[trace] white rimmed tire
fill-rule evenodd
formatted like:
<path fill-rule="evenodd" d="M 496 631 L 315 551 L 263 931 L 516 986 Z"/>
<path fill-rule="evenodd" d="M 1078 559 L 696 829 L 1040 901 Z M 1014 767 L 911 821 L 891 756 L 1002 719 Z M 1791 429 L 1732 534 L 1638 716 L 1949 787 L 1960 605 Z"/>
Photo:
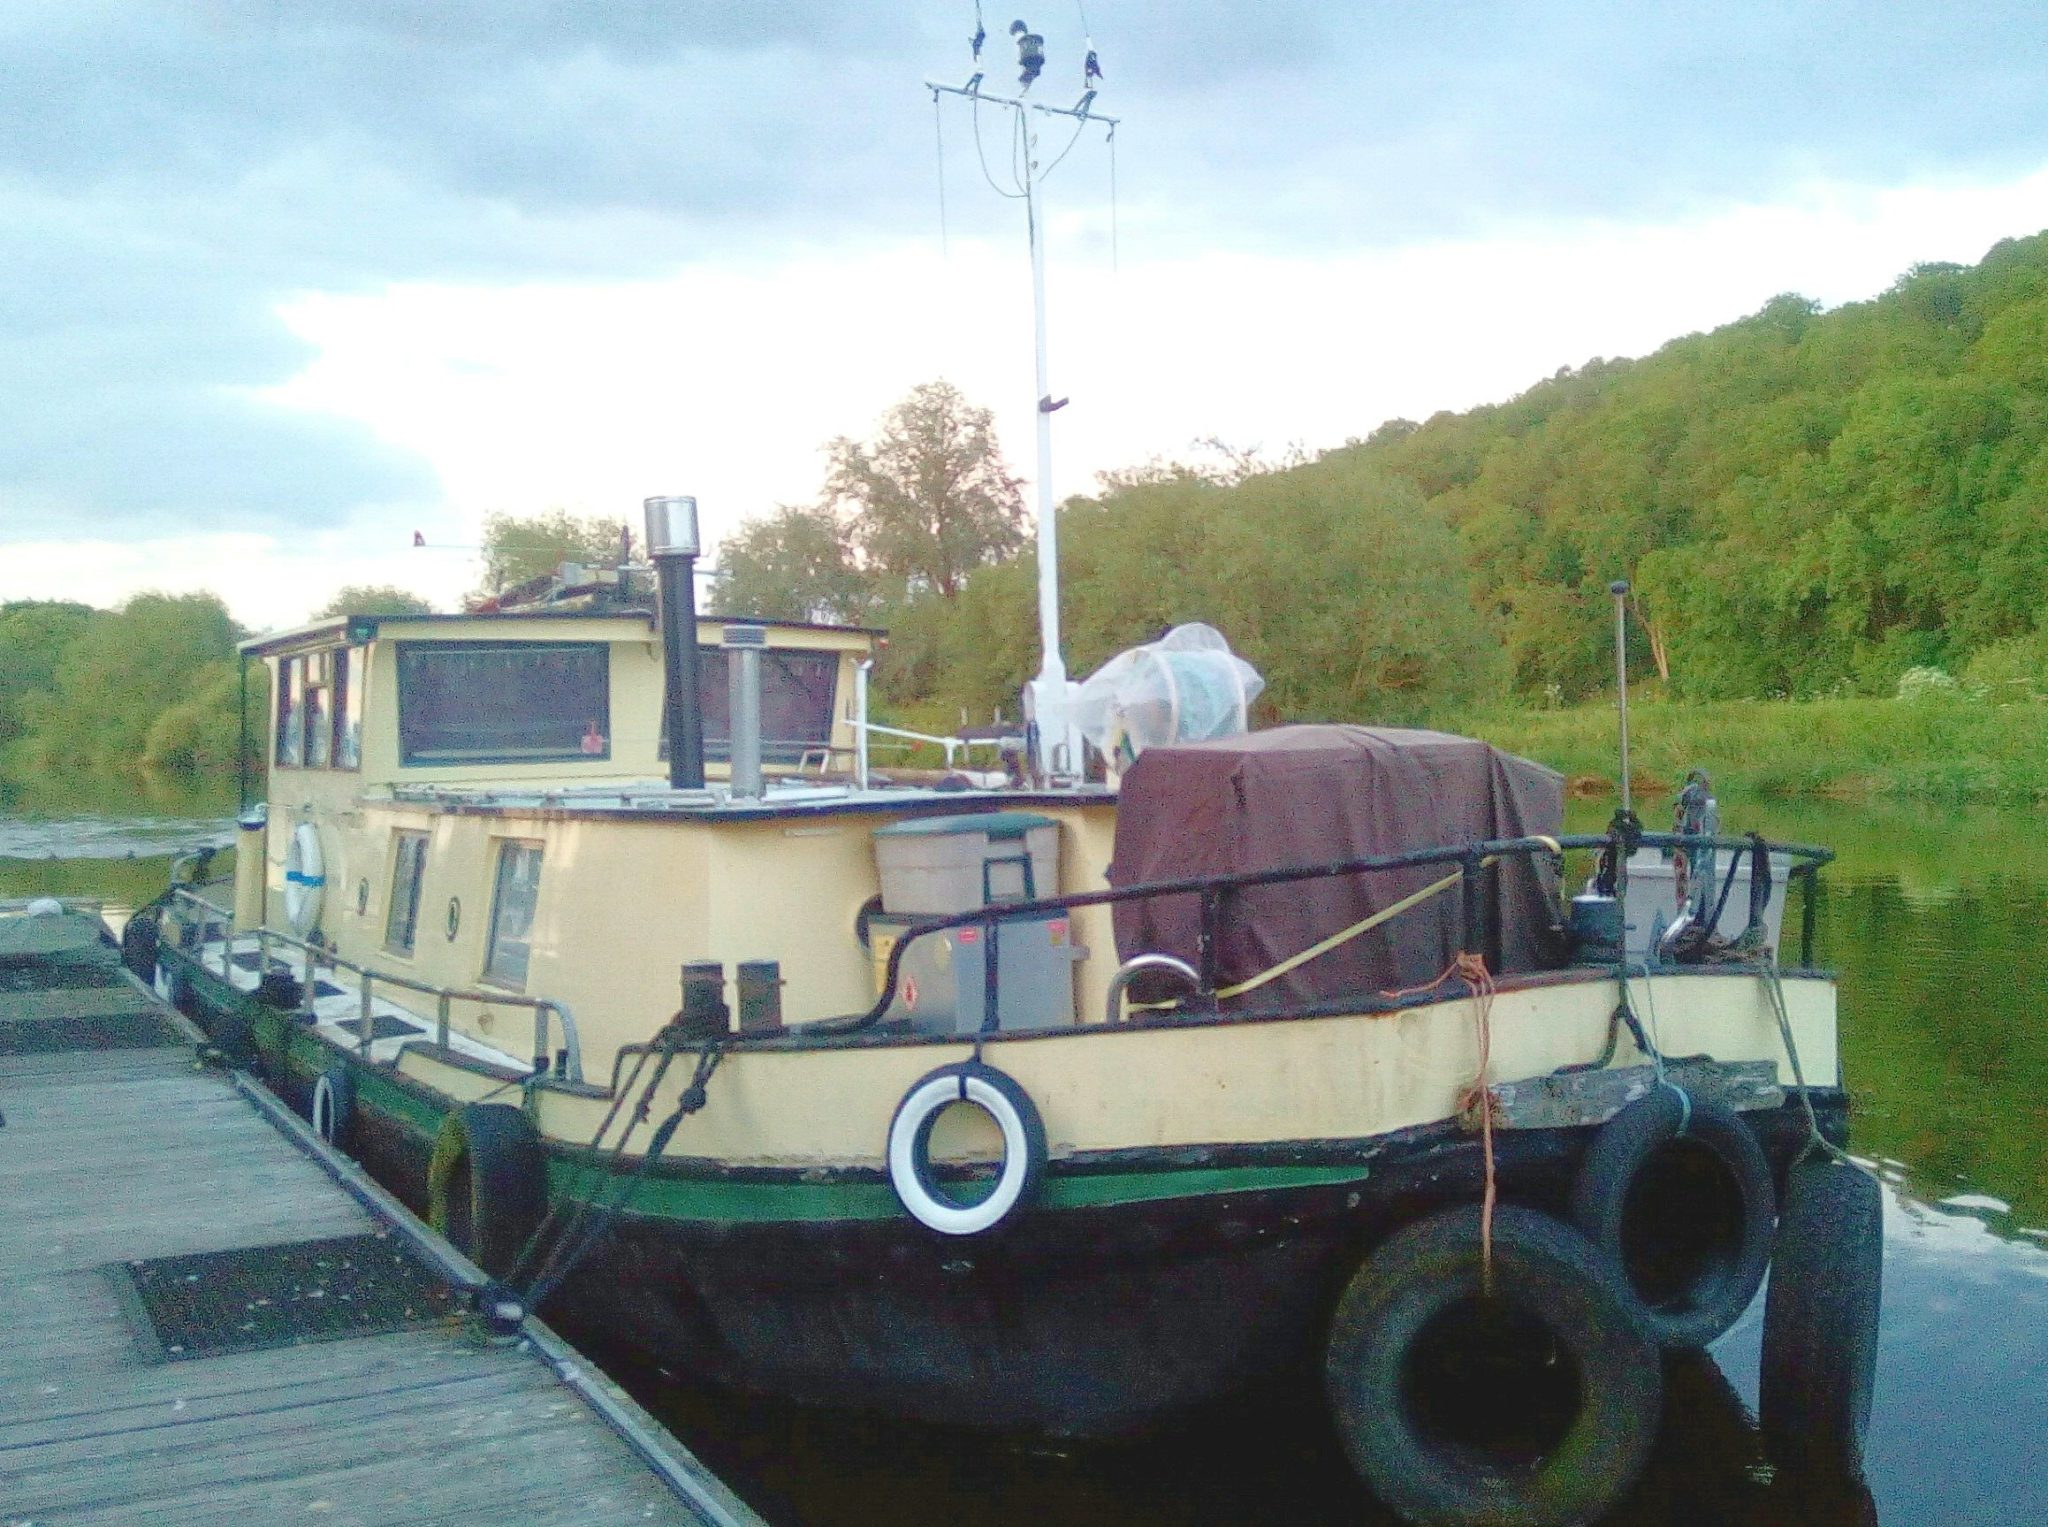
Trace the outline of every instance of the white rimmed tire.
<path fill-rule="evenodd" d="M 891 1184 L 907 1212 L 928 1228 L 947 1235 L 966 1236 L 987 1232 L 1002 1223 L 1033 1196 L 1043 1173 L 1047 1152 L 1045 1129 L 1033 1101 L 1017 1081 L 992 1067 L 971 1062 L 936 1069 L 915 1083 L 898 1106 L 889 1130 L 887 1156 Z M 993 1120 L 1003 1136 L 1003 1157 L 993 1190 L 976 1202 L 963 1203 L 946 1192 L 929 1160 L 932 1130 L 941 1114 L 956 1102 L 979 1108 Z"/>
<path fill-rule="evenodd" d="M 354 1079 L 346 1067 L 337 1065 L 326 1070 L 315 1080 L 310 1101 L 310 1121 L 315 1131 L 325 1143 L 345 1151 L 353 1118 L 355 1099 Z"/>

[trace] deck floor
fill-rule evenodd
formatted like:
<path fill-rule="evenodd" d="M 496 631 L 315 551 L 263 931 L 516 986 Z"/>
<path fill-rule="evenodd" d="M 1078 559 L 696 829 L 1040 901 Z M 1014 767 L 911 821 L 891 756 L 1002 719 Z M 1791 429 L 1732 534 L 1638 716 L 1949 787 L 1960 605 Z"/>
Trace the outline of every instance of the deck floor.
<path fill-rule="evenodd" d="M 114 1262 L 371 1232 L 374 1215 L 245 1098 L 222 1072 L 198 1068 L 191 1046 L 0 1055 L 0 1469 L 0 1527 L 249 1523 L 412 1524 L 756 1523 L 739 1503 L 684 1500 L 526 1343 L 488 1344 L 451 1325 L 167 1363 L 151 1360 L 133 1325 Z M 52 1016 L 154 1008 L 154 999 L 133 988 L 0 992 L 0 1026 Z"/>

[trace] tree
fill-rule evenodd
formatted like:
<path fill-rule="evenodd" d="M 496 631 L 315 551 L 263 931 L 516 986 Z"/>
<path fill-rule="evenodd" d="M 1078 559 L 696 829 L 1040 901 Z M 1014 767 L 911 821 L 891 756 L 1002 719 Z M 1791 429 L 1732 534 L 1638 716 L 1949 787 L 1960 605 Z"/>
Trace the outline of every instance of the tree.
<path fill-rule="evenodd" d="M 231 694 L 227 694 L 222 674 L 232 674 L 236 643 L 242 633 L 218 598 L 210 594 L 172 595 L 153 593 L 134 596 L 114 612 L 99 615 L 62 651 L 48 691 L 30 698 L 30 767 L 41 771 L 83 768 L 113 771 L 134 769 L 144 762 L 151 728 L 165 711 L 203 694 L 216 702 L 214 728 L 225 740 L 221 752 L 231 759 L 237 722 Z"/>
<path fill-rule="evenodd" d="M 49 690 L 63 652 L 101 612 L 82 604 L 65 601 L 18 601 L 0 604 L 0 744 L 11 740 L 26 728 L 30 696 Z"/>
<path fill-rule="evenodd" d="M 330 601 L 311 616 L 314 621 L 344 615 L 426 615 L 436 613 L 430 602 L 408 590 L 392 585 L 349 585 L 340 589 Z"/>
<path fill-rule="evenodd" d="M 633 535 L 623 520 L 578 516 L 558 507 L 536 516 L 488 515 L 484 523 L 483 576 L 476 598 L 489 598 L 551 571 L 564 562 L 609 568 L 629 559 Z"/>
<path fill-rule="evenodd" d="M 713 608 L 723 614 L 860 624 L 873 619 L 876 603 L 874 580 L 857 563 L 836 514 L 822 506 L 780 506 L 771 517 L 745 524 L 722 542 L 717 556 L 721 578 L 712 596 Z"/>
<path fill-rule="evenodd" d="M 954 599 L 971 570 L 1012 556 L 1023 546 L 1025 517 L 1018 478 L 1011 476 L 1001 456 L 990 411 L 972 406 L 949 382 L 937 381 L 921 385 L 884 415 L 877 438 L 866 444 L 842 436 L 827 445 L 829 468 L 822 506 L 841 514 L 864 568 L 898 587 Z"/>

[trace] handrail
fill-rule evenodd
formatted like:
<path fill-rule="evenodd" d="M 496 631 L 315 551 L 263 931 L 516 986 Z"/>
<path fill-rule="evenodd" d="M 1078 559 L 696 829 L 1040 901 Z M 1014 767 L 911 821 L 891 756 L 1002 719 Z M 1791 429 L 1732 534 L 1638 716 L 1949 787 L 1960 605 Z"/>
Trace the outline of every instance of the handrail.
<path fill-rule="evenodd" d="M 450 1007 L 457 1001 L 531 1008 L 535 1015 L 533 1080 L 552 1071 L 549 1014 L 559 1018 L 563 1033 L 562 1079 L 580 1085 L 584 1080 L 579 1028 L 570 1009 L 559 1000 L 516 993 L 446 986 L 371 967 L 266 925 L 256 928 L 260 966 L 267 970 L 271 943 L 299 950 L 303 956 L 301 1011 L 310 1014 L 314 995 L 314 978 L 320 966 L 353 972 L 360 978 L 359 1048 L 367 1055 L 372 1042 L 371 1000 L 373 984 L 382 984 L 435 997 L 437 1004 L 436 1038 L 441 1049 L 450 1049 Z M 232 926 L 232 912 L 184 888 L 174 888 L 172 900 L 191 903 Z M 231 968 L 232 932 L 222 943 L 221 974 L 225 980 Z"/>
<path fill-rule="evenodd" d="M 918 921 L 905 928 L 889 952 L 880 998 L 866 1013 L 794 1026 L 786 1032 L 826 1036 L 863 1032 L 880 1022 L 895 1001 L 902 959 L 913 939 L 966 926 L 987 929 L 985 971 L 990 992 L 996 990 L 997 926 L 1001 922 L 1170 895 L 1196 895 L 1202 899 L 1200 982 L 1204 996 L 1215 993 L 1215 926 L 1227 895 L 1251 888 L 1451 863 L 1461 866 L 1466 949 L 1478 952 L 1479 872 L 1487 860 L 1541 853 L 1559 858 L 1567 851 L 1625 847 L 1748 850 L 1759 840 L 1747 837 L 1638 831 L 1619 837 L 1613 833 L 1526 837 L 1428 848 L 1390 855 L 1165 881 L 1009 903 Z M 1825 847 L 1764 841 L 1766 851 L 1799 860 L 1791 872 L 1812 878 L 1835 854 Z M 984 1019 L 985 1031 L 997 1017 L 992 1000 Z"/>

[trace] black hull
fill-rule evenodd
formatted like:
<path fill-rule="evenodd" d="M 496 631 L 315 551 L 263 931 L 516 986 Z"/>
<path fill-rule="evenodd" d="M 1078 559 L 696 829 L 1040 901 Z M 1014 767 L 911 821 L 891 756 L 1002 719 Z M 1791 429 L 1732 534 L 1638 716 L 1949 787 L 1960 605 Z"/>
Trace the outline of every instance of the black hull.
<path fill-rule="evenodd" d="M 1117 1153 L 1116 1161 L 1056 1166 L 1054 1182 L 1112 1169 L 1153 1179 L 1158 1190 L 1134 1203 L 1032 1208 L 984 1235 L 954 1238 L 926 1230 L 895 1206 L 879 1173 L 835 1174 L 854 1190 L 882 1197 L 884 1212 L 818 1219 L 773 1211 L 718 1216 L 646 1209 L 648 1199 L 745 1177 L 766 1202 L 809 1183 L 809 1173 L 740 1172 L 709 1163 L 665 1159 L 544 1310 L 683 1378 L 798 1402 L 980 1428 L 1070 1437 L 1121 1433 L 1317 1364 L 1336 1297 L 1366 1251 L 1395 1227 L 1442 1207 L 1477 1200 L 1485 1175 L 1479 1141 L 1448 1124 L 1369 1140 L 1230 1149 Z M 348 1149 L 401 1200 L 424 1214 L 427 1165 L 445 1099 L 382 1068 L 361 1071 Z M 248 1041 L 264 1077 L 303 1113 L 318 1069 L 342 1059 L 288 1019 L 237 1004 L 225 1015 L 203 1011 L 224 989 L 199 972 L 188 991 L 215 1032 Z M 1495 1135 L 1501 1199 L 1563 1214 L 1573 1172 L 1592 1130 L 1516 1130 Z M 1350 1164 L 1349 1182 L 1231 1191 L 1174 1191 L 1183 1172 L 1220 1169 L 1247 1173 Z M 1775 1110 L 1746 1113 L 1779 1179 L 1807 1140 L 1807 1117 L 1796 1099 Z M 1847 1101 L 1840 1089 L 1814 1091 L 1822 1131 L 1837 1144 L 1846 1140 Z"/>
<path fill-rule="evenodd" d="M 1033 1214 L 986 1236 L 955 1241 L 904 1220 L 855 1224 L 695 1224 L 627 1215 L 563 1291 L 577 1318 L 625 1341 L 680 1377 L 805 1403 L 973 1427 L 1071 1437 L 1122 1433 L 1318 1364 L 1331 1308 L 1367 1248 L 1400 1223 L 1439 1207 L 1476 1198 L 1484 1170 L 1474 1141 L 1420 1139 L 1363 1187 L 1264 1192 Z M 1499 1143 L 1503 1199 L 1560 1211 L 1584 1136 L 1559 1130 L 1507 1137 Z M 1805 1115 L 1796 1107 L 1750 1117 L 1780 1178 L 1806 1137 Z M 1834 1092 L 1815 1099 L 1826 1135 L 1845 1135 L 1845 1101 Z"/>

